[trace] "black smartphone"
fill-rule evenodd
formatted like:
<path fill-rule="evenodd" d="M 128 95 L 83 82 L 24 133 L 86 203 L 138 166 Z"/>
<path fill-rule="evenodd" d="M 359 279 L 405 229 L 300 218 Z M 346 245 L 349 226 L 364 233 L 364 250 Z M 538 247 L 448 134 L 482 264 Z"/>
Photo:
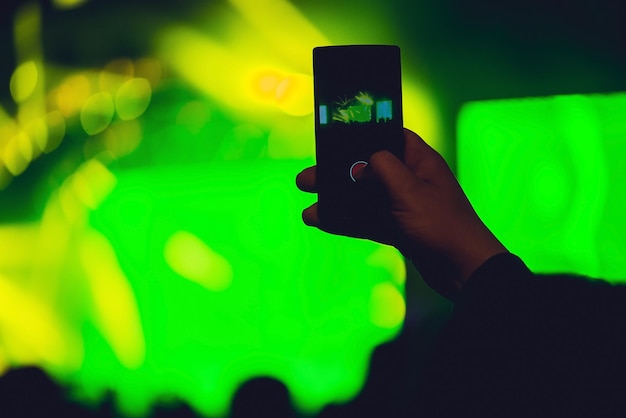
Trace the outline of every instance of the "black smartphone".
<path fill-rule="evenodd" d="M 318 213 L 321 221 L 327 226 L 340 229 L 351 228 L 363 223 L 375 221 L 388 207 L 388 201 L 381 188 L 371 181 L 358 181 L 358 172 L 368 164 L 369 157 L 378 150 L 388 149 L 402 160 L 404 149 L 401 80 L 400 47 L 387 45 L 351 45 L 318 47 L 313 49 L 316 155 L 318 199 Z"/>

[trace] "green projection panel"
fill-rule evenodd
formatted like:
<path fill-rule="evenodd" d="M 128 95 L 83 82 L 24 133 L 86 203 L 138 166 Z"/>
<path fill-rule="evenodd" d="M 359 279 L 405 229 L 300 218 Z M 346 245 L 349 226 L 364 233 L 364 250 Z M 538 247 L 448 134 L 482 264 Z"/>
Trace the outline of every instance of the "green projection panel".
<path fill-rule="evenodd" d="M 458 172 L 461 183 L 480 216 L 510 250 L 523 258 L 535 272 L 569 272 L 605 278 L 614 281 L 626 279 L 626 103 L 626 93 L 607 95 L 578 95 L 478 102 L 469 103 L 462 108 L 458 121 Z"/>
<path fill-rule="evenodd" d="M 300 160 L 288 161 L 255 160 L 151 167 L 117 172 L 115 189 L 91 216 L 91 224 L 109 240 L 135 293 L 145 340 L 145 358 L 132 368 L 123 367 L 99 337 L 87 338 L 83 367 L 73 379 L 88 388 L 116 386 L 123 411 L 141 412 L 154 400 L 166 395 L 182 398 L 210 416 L 225 414 L 238 385 L 255 376 L 272 376 L 286 384 L 299 410 L 315 411 L 330 402 L 348 401 L 363 385 L 372 348 L 398 334 L 405 312 L 403 284 L 405 276 L 403 259 L 394 249 L 366 241 L 332 236 L 304 226 L 299 213 L 312 199 L 295 189 L 294 176 L 306 163 Z M 115 309 L 114 297 L 110 309 Z"/>

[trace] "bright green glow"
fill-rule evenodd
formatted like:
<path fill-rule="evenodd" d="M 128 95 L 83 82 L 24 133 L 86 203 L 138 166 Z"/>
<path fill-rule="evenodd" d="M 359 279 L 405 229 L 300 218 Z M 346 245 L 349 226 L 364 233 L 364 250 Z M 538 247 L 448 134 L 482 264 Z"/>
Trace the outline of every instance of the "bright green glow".
<path fill-rule="evenodd" d="M 626 259 L 622 256 L 626 251 L 626 222 L 624 217 L 626 189 L 626 118 L 626 93 L 613 95 L 565 96 L 470 103 L 464 106 L 459 117 L 458 148 L 460 181 L 481 217 L 510 250 L 520 255 L 533 270 L 540 272 L 572 272 L 616 280 L 626 278 Z"/>
<path fill-rule="evenodd" d="M 404 317 L 405 307 L 403 295 L 404 263 L 397 251 L 366 241 L 333 236 L 305 227 L 300 220 L 300 209 L 310 203 L 310 197 L 294 189 L 294 174 L 310 162 L 256 161 L 141 169 L 116 173 L 117 187 L 94 213 L 92 223 L 110 240 L 136 295 L 146 341 L 145 363 L 132 372 L 116 363 L 98 338 L 86 338 L 85 367 L 73 378 L 82 382 L 88 393 L 108 383 L 117 386 L 123 407 L 139 412 L 162 394 L 178 395 L 209 415 L 224 415 L 237 386 L 252 377 L 262 375 L 278 378 L 288 386 L 298 408 L 313 412 L 327 403 L 345 401 L 354 396 L 364 382 L 371 349 L 396 335 Z"/>

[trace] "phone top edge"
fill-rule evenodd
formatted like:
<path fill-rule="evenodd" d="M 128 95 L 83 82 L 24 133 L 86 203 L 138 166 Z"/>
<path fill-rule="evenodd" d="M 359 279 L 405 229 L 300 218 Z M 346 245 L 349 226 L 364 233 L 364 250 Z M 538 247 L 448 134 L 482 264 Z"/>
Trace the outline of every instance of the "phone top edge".
<path fill-rule="evenodd" d="M 362 49 L 369 48 L 367 49 L 374 48 L 387 48 L 400 49 L 399 45 L 385 44 L 352 44 L 348 45 L 336 45 L 318 46 L 313 48 L 313 50 L 332 49 Z"/>

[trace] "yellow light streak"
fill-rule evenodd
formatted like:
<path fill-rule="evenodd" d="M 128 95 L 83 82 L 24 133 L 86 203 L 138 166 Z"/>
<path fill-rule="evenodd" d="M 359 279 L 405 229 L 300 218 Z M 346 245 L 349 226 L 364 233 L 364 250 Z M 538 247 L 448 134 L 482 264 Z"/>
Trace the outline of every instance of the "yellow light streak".
<path fill-rule="evenodd" d="M 442 132 L 441 121 L 439 118 L 439 111 L 432 96 L 424 86 L 405 76 L 403 80 L 403 118 L 405 126 L 419 133 L 422 138 L 434 148 L 445 155 L 447 150 L 444 136 Z"/>
<path fill-rule="evenodd" d="M 73 363 L 70 356 L 75 353 L 76 347 L 72 348 L 67 345 L 73 342 L 71 338 L 66 338 L 69 332 L 58 319 L 54 311 L 49 308 L 45 303 L 31 295 L 27 289 L 23 289 L 13 284 L 10 278 L 0 274 L 0 327 L 3 332 L 3 347 L 12 364 L 42 364 L 57 367 Z"/>
<path fill-rule="evenodd" d="M 83 235 L 83 239 L 80 245 L 80 253 L 81 265 L 86 273 L 93 303 L 94 314 L 96 323 L 120 361 L 126 368 L 135 369 L 143 364 L 145 357 L 145 341 L 139 313 L 133 292 L 125 275 L 122 271 L 114 251 L 107 239 L 96 231 L 90 230 Z"/>
<path fill-rule="evenodd" d="M 279 52 L 285 62 L 302 72 L 311 72 L 311 52 L 314 47 L 324 45 L 329 45 L 330 41 L 295 7 L 286 0 L 259 0 L 255 1 L 243 0 L 228 0 L 247 22 L 251 24 L 269 42 L 268 49 Z"/>

